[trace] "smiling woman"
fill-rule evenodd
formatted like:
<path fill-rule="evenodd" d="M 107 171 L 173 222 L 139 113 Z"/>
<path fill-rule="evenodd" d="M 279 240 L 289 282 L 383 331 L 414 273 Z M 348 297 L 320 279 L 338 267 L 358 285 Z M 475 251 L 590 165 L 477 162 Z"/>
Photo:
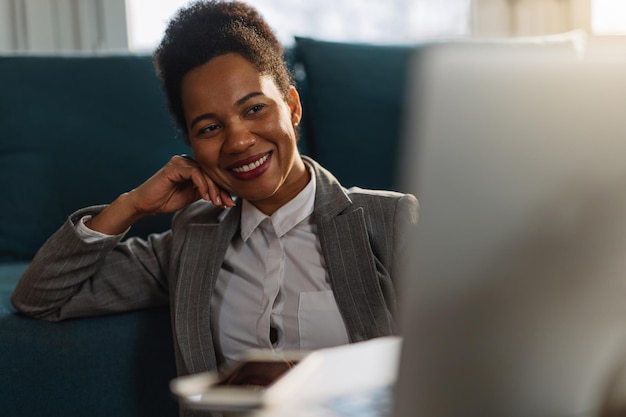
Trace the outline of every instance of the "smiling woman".
<path fill-rule="evenodd" d="M 78 209 L 41 248 L 21 278 L 11 298 L 14 306 L 28 316 L 54 321 L 168 305 L 170 310 L 178 375 L 206 372 L 236 362 L 243 353 L 253 349 L 295 351 L 342 345 L 395 333 L 396 286 L 408 235 L 417 220 L 417 199 L 411 195 L 388 191 L 344 187 L 330 172 L 312 159 L 298 154 L 296 129 L 302 115 L 301 100 L 288 72 L 283 47 L 265 20 L 248 3 L 210 0 L 194 2 L 175 13 L 153 57 L 170 109 L 194 155 L 176 155 L 141 184 L 124 192 L 109 204 Z M 165 232 L 123 239 L 128 229 L 145 216 L 174 213 L 171 227 Z M 183 408 L 181 416 L 195 414 Z"/>
<path fill-rule="evenodd" d="M 251 202 L 264 213 L 270 215 L 297 195 L 311 179 L 296 148 L 296 127 L 302 115 L 302 110 L 296 89 L 291 85 L 286 96 L 279 89 L 271 76 L 261 74 L 252 63 L 238 54 L 230 53 L 212 59 L 207 63 L 188 72 L 183 78 L 181 99 L 187 124 L 187 136 L 197 163 L 222 189 L 246 199 Z M 255 149 L 251 155 L 247 149 Z"/>

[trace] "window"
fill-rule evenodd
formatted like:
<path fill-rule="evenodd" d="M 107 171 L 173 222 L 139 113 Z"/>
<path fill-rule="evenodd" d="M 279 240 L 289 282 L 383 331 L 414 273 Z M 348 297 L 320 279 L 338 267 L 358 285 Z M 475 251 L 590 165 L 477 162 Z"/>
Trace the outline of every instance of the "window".
<path fill-rule="evenodd" d="M 252 4 L 257 8 L 276 32 L 281 42 L 287 45 L 291 44 L 295 35 L 331 40 L 356 41 L 401 42 L 434 37 L 455 37 L 469 35 L 470 10 L 471 0 L 323 0 L 255 0 Z M 151 50 L 159 41 L 169 19 L 178 8 L 188 3 L 188 0 L 126 0 L 127 8 L 130 50 Z"/>
<path fill-rule="evenodd" d="M 626 35 L 626 1 L 622 0 L 592 0 L 592 9 L 591 26 L 593 34 L 598 35 Z"/>
<path fill-rule="evenodd" d="M 136 51 L 151 50 L 158 44 L 166 28 L 167 22 L 177 9 L 188 2 L 184 0 L 126 0 L 126 7 L 129 49 Z"/>

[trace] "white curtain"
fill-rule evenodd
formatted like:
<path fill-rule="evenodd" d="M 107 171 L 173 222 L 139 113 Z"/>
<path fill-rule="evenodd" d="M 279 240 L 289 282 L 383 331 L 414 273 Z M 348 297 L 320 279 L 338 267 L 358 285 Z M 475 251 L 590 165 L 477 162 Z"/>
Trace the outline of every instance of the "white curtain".
<path fill-rule="evenodd" d="M 71 51 L 87 51 L 91 52 L 121 50 L 127 49 L 127 38 L 125 4 L 125 0 L 0 0 L 0 53 L 53 53 Z"/>

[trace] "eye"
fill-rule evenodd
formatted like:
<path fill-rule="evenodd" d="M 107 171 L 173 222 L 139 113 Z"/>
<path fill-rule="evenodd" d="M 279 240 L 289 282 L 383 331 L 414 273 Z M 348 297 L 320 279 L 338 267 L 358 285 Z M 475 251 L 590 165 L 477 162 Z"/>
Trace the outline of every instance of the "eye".
<path fill-rule="evenodd" d="M 197 132 L 197 136 L 205 137 L 210 136 L 211 136 L 217 133 L 221 127 L 221 125 L 217 124 L 210 124 L 210 125 L 203 127 L 200 128 Z"/>
<path fill-rule="evenodd" d="M 252 115 L 260 112 L 264 107 L 265 109 L 265 105 L 261 104 L 256 104 L 249 108 L 248 112 L 246 113 Z"/>

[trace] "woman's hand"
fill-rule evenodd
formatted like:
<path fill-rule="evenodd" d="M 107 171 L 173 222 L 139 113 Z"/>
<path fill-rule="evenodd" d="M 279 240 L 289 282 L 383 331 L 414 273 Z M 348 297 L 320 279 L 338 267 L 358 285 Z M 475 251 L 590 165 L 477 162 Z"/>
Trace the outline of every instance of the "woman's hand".
<path fill-rule="evenodd" d="M 122 233 L 141 218 L 151 215 L 175 212 L 202 198 L 218 206 L 231 207 L 235 204 L 229 193 L 223 190 L 209 177 L 204 173 L 200 167 L 192 158 L 185 155 L 171 157 L 169 162 L 150 178 L 138 187 L 129 192 L 123 194 L 104 210 L 86 222 L 86 226 L 94 230 L 107 234 L 114 235 Z"/>
<path fill-rule="evenodd" d="M 175 212 L 202 198 L 218 206 L 226 207 L 235 205 L 229 193 L 223 190 L 209 177 L 205 174 L 197 163 L 192 158 L 185 155 L 172 157 L 168 163 L 143 184 L 137 188 L 129 192 L 129 198 L 138 214 L 149 215 Z"/>

